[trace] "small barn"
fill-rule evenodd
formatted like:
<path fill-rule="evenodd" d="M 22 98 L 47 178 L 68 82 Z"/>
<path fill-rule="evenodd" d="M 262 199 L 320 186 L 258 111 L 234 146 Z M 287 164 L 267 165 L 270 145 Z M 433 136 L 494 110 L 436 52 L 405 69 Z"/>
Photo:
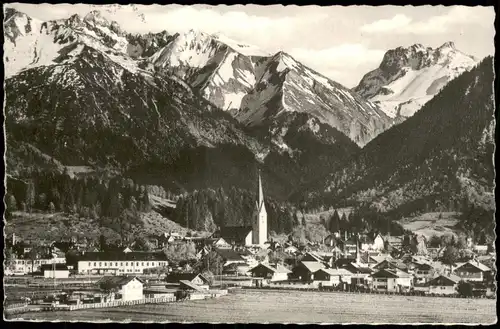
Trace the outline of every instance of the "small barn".
<path fill-rule="evenodd" d="M 260 278 L 264 278 L 273 281 L 284 281 L 288 280 L 288 276 L 291 271 L 279 264 L 274 265 L 261 263 L 249 270 L 252 277 Z"/>
<path fill-rule="evenodd" d="M 180 285 L 182 281 L 188 282 L 192 284 L 196 285 L 204 289 L 209 289 L 209 281 L 206 277 L 201 274 L 197 273 L 169 273 L 171 274 L 167 275 L 166 280 L 167 284 L 176 284 Z"/>
<path fill-rule="evenodd" d="M 323 286 L 337 286 L 341 283 L 345 283 L 350 284 L 351 280 L 352 273 L 345 269 L 322 268 L 313 273 L 314 283 Z"/>

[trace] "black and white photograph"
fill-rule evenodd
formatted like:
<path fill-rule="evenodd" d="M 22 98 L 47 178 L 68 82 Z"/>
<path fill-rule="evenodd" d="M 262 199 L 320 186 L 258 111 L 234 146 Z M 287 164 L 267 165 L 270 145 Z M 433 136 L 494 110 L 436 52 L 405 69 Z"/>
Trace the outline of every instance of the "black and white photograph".
<path fill-rule="evenodd" d="M 3 317 L 6 322 L 281 324 L 442 324 L 490 325 L 497 322 L 495 204 L 495 8 L 491 6 L 326 5 L 90 4 L 3 3 L 4 126 L 4 210 Z"/>

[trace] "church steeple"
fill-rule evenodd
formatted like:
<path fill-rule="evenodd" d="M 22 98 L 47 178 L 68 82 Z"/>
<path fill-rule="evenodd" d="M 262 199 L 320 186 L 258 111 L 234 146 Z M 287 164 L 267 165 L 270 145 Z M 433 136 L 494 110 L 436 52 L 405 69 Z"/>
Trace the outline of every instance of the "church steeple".
<path fill-rule="evenodd" d="M 267 240 L 267 212 L 265 207 L 264 196 L 262 185 L 261 175 L 259 169 L 258 176 L 258 196 L 256 202 L 256 207 L 254 216 L 252 233 L 253 237 L 252 240 L 254 245 L 258 245 L 263 246 Z"/>
<path fill-rule="evenodd" d="M 264 196 L 262 186 L 260 171 L 260 169 L 259 168 L 258 179 L 258 209 L 259 209 L 263 206 L 264 200 Z"/>

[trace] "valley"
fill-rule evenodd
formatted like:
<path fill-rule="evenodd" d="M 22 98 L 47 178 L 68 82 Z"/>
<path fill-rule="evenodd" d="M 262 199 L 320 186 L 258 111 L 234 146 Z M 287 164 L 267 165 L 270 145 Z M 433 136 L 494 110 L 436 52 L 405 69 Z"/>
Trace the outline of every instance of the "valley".
<path fill-rule="evenodd" d="M 434 49 L 420 44 L 387 50 L 378 68 L 366 74 L 355 88 L 349 89 L 306 66 L 284 51 L 272 54 L 220 34 L 211 34 L 195 30 L 132 34 L 97 11 L 55 20 L 41 21 L 13 9 L 7 9 L 5 22 L 7 67 L 6 93 L 7 173 L 15 186 L 7 195 L 15 200 L 13 213 L 30 207 L 41 214 L 40 222 L 51 222 L 45 215 L 51 203 L 61 221 L 67 221 L 71 214 L 80 213 L 82 218 L 109 218 L 151 216 L 154 230 L 169 229 L 170 222 L 182 227 L 207 232 L 221 226 L 247 225 L 251 216 L 257 171 L 261 169 L 268 199 L 272 229 L 277 236 L 291 234 L 300 224 L 302 214 L 306 212 L 312 235 L 326 234 L 317 214 L 326 209 L 353 208 L 372 230 L 386 231 L 390 220 L 398 232 L 403 228 L 425 233 L 453 230 L 449 224 L 426 225 L 427 220 L 407 221 L 434 213 L 457 213 L 458 231 L 466 228 L 463 218 L 470 208 L 481 209 L 480 224 L 471 228 L 476 234 L 489 231 L 488 219 L 493 210 L 493 139 L 492 58 L 479 60 L 462 52 L 450 41 Z M 123 196 L 128 204 L 119 209 L 102 211 L 103 201 L 114 197 L 115 190 L 80 192 L 80 186 L 88 186 L 87 180 L 100 182 L 99 186 L 131 179 L 136 192 Z M 57 184 L 38 179 L 49 174 L 68 176 Z M 143 210 L 134 208 L 140 194 Z M 35 192 L 26 193 L 26 187 L 34 183 Z M 154 186 L 160 187 L 163 192 L 152 192 Z M 27 211 L 25 217 L 32 218 L 34 212 Z M 71 194 L 67 201 L 61 194 Z"/>

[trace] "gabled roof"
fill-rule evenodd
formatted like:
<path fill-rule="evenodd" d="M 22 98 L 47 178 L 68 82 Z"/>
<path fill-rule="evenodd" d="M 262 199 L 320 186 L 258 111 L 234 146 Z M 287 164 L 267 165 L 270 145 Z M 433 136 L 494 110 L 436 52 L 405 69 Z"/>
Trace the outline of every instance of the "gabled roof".
<path fill-rule="evenodd" d="M 312 273 L 316 272 L 318 270 L 326 267 L 323 263 L 312 261 L 302 261 L 298 264 L 300 264 L 306 268 Z"/>
<path fill-rule="evenodd" d="M 116 252 L 86 252 L 79 257 L 78 261 L 167 261 L 166 255 L 162 252 Z"/>
<path fill-rule="evenodd" d="M 322 262 L 323 261 L 323 257 L 314 252 L 308 252 L 304 255 L 303 259 L 308 257 L 313 259 L 314 260 L 318 262 Z"/>
<path fill-rule="evenodd" d="M 142 283 L 143 283 L 143 280 L 135 276 L 104 276 L 96 282 L 98 285 L 107 284 L 111 286 L 112 287 L 120 287 L 127 284 L 133 280 L 136 279 Z"/>
<path fill-rule="evenodd" d="M 259 269 L 263 268 L 273 273 L 291 273 L 291 271 L 279 264 L 273 266 L 269 264 L 263 263 L 259 263 L 259 264 L 248 271 L 249 272 L 253 272 Z"/>
<path fill-rule="evenodd" d="M 411 275 L 405 272 L 396 270 L 386 269 L 382 269 L 372 274 L 372 277 L 377 278 L 403 278 L 412 277 Z"/>
<path fill-rule="evenodd" d="M 185 281 L 191 281 L 195 279 L 196 277 L 200 277 L 205 283 L 209 282 L 202 274 L 196 273 L 171 273 L 169 274 L 168 274 L 165 280 L 170 283 L 178 283 L 184 280 Z"/>
<path fill-rule="evenodd" d="M 324 268 L 320 269 L 313 273 L 321 272 L 319 271 L 321 271 L 333 276 L 339 275 L 340 276 L 344 275 L 349 276 L 353 274 L 353 273 L 343 268 L 338 269 L 328 268 Z"/>
<path fill-rule="evenodd" d="M 436 277 L 429 281 L 429 285 L 443 285 L 443 283 L 447 283 L 456 284 L 460 281 L 461 281 L 461 278 L 455 275 L 451 274 L 452 275 L 440 275 Z"/>
<path fill-rule="evenodd" d="M 59 271 L 68 270 L 68 267 L 64 264 L 57 263 L 55 264 L 42 264 L 41 267 L 41 271 L 52 271 L 55 267 L 55 270 Z"/>
<path fill-rule="evenodd" d="M 203 291 L 207 290 L 189 281 L 185 280 L 181 280 L 180 282 L 181 286 L 185 286 L 191 289 L 198 291 Z"/>
<path fill-rule="evenodd" d="M 459 270 L 458 269 L 467 265 L 471 265 L 483 272 L 491 271 L 490 270 L 490 268 L 483 264 L 479 262 L 472 260 L 458 266 L 457 267 L 455 270 Z"/>
<path fill-rule="evenodd" d="M 369 274 L 373 272 L 373 271 L 370 267 L 364 266 L 359 266 L 355 263 L 348 263 L 350 264 L 346 264 L 343 268 L 345 268 L 349 270 L 350 272 L 354 273 Z"/>
<path fill-rule="evenodd" d="M 221 237 L 228 242 L 244 242 L 245 239 L 248 234 L 252 231 L 252 227 L 250 226 L 237 226 L 233 227 L 222 227 L 211 236 L 218 238 Z"/>
<path fill-rule="evenodd" d="M 240 254 L 235 251 L 231 249 L 227 249 L 215 248 L 214 251 L 218 254 L 226 261 L 244 261 Z"/>

